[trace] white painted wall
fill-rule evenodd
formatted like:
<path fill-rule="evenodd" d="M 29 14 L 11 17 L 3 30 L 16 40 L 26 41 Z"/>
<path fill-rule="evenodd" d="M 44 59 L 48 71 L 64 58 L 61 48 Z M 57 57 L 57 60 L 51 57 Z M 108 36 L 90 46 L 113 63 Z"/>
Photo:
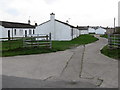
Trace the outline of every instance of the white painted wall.
<path fill-rule="evenodd" d="M 26 28 L 5 28 L 1 26 L 0 27 L 0 38 L 4 38 L 8 38 L 8 30 L 10 30 L 10 37 L 23 37 L 24 34 L 25 36 L 25 30 L 27 30 L 27 34 L 29 34 L 29 31 L 30 29 L 33 35 L 33 30 L 35 30 L 30 28 L 24 29 Z M 16 29 L 16 36 L 15 33 L 15 29 Z M 0 39 L 1 40 L 3 39 Z"/>
<path fill-rule="evenodd" d="M 43 24 L 36 27 L 35 32 L 36 30 L 36 34 L 47 34 L 51 33 L 53 35 L 51 37 L 53 41 L 54 37 L 54 33 L 51 26 L 51 22 L 50 21 L 48 22 Z"/>
<path fill-rule="evenodd" d="M 73 28 L 73 29 L 75 33 L 75 37 L 73 38 L 79 37 L 80 33 L 81 34 L 79 29 L 75 28 Z"/>
<path fill-rule="evenodd" d="M 64 40 L 62 41 L 68 40 L 72 40 L 71 31 L 72 28 L 71 27 L 56 21 L 55 22 L 55 39 L 53 40 L 57 40 L 61 41 Z"/>
<path fill-rule="evenodd" d="M 83 35 L 84 34 L 88 34 L 88 30 L 80 30 L 81 34 Z"/>
<path fill-rule="evenodd" d="M 106 32 L 106 30 L 102 28 L 98 28 L 97 30 L 96 28 L 95 34 L 105 34 Z"/>
<path fill-rule="evenodd" d="M 72 40 L 72 29 L 73 29 L 73 38 L 75 38 L 79 36 L 80 34 L 79 30 L 77 28 L 71 28 L 71 27 L 62 23 L 55 20 L 55 16 L 56 15 L 52 14 L 50 16 L 50 21 L 47 22 L 40 25 L 36 27 L 36 33 L 39 34 L 47 34 L 51 33 L 52 35 L 51 39 L 54 40 L 61 41 Z"/>
<path fill-rule="evenodd" d="M 88 32 L 91 33 L 95 33 L 95 29 L 93 28 L 88 28 Z"/>
<path fill-rule="evenodd" d="M 4 28 L 4 26 L 3 28 L 0 24 L 0 38 L 2 38 L 2 32 Z"/>

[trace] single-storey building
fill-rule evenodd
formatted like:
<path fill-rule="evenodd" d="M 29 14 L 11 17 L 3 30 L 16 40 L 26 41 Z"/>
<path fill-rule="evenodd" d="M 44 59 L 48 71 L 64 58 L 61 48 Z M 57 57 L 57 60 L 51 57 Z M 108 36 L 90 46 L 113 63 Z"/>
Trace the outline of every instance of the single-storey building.
<path fill-rule="evenodd" d="M 106 34 L 106 29 L 105 29 L 101 27 L 99 27 L 99 28 L 95 30 L 95 34 L 101 34 L 99 35 L 103 34 Z"/>
<path fill-rule="evenodd" d="M 80 30 L 80 34 L 83 34 L 81 35 L 85 34 L 89 34 L 88 30 L 89 26 L 78 26 L 76 27 Z"/>
<path fill-rule="evenodd" d="M 30 25 L 30 23 L 26 24 L 28 23 L 24 23 L 12 22 L 4 21 L 0 21 L 0 34 L 1 32 L 0 36 L 0 40 L 7 38 L 8 38 L 8 34 L 9 34 L 11 38 L 16 37 L 23 37 L 23 35 L 24 35 L 27 34 L 25 35 L 30 34 L 28 35 L 32 34 L 35 34 L 35 25 Z"/>
<path fill-rule="evenodd" d="M 73 39 L 79 36 L 80 34 L 80 30 L 78 28 L 71 25 L 66 22 L 63 22 L 59 20 L 55 19 L 55 15 L 56 14 L 52 13 L 50 15 L 50 20 L 47 21 L 41 24 L 36 27 L 36 33 L 39 34 L 47 34 L 51 33 L 51 38 L 52 40 L 63 41 L 68 41 Z"/>
<path fill-rule="evenodd" d="M 91 34 L 95 34 L 95 29 L 91 27 L 88 28 L 88 33 Z"/>

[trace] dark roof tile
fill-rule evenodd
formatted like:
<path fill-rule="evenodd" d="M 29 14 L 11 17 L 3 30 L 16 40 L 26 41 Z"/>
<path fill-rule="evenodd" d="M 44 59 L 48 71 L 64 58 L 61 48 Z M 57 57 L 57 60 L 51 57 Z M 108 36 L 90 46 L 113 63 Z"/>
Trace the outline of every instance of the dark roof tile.
<path fill-rule="evenodd" d="M 33 25 L 28 24 L 24 23 L 12 22 L 4 21 L 0 21 L 0 25 L 6 28 L 35 28 L 35 26 Z"/>

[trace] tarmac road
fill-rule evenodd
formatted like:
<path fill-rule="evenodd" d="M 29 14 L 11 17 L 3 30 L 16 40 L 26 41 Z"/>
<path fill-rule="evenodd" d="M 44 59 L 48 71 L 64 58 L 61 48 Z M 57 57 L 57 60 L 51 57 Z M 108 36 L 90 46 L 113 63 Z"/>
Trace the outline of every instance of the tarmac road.
<path fill-rule="evenodd" d="M 2 60 L 2 76 L 3 74 L 2 80 L 3 88 L 45 88 L 49 87 L 54 88 L 93 88 L 97 87 L 101 88 L 102 87 L 106 87 L 117 88 L 118 86 L 118 61 L 107 57 L 103 55 L 100 53 L 100 49 L 107 44 L 107 40 L 98 36 L 99 40 L 97 42 L 89 44 L 84 47 L 85 46 L 80 46 L 76 48 L 58 52 L 54 53 L 45 54 L 29 55 L 21 56 L 7 57 L 3 57 Z"/>

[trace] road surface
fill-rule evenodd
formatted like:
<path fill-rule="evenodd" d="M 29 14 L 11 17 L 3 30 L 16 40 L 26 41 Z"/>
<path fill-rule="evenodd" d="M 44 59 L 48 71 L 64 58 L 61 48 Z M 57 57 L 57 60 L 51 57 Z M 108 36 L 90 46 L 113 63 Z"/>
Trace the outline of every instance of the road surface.
<path fill-rule="evenodd" d="M 95 36 L 99 38 L 99 40 L 93 43 L 85 45 L 86 46 L 80 46 L 76 48 L 58 52 L 54 53 L 43 54 L 31 55 L 18 56 L 10 57 L 3 57 L 2 60 L 2 83 L 3 83 L 2 87 L 5 88 L 48 88 L 46 87 L 53 88 L 99 88 L 103 87 L 108 88 L 117 88 L 118 86 L 118 61 L 105 56 L 100 53 L 100 49 L 107 44 L 107 39 L 101 38 L 99 36 Z"/>

